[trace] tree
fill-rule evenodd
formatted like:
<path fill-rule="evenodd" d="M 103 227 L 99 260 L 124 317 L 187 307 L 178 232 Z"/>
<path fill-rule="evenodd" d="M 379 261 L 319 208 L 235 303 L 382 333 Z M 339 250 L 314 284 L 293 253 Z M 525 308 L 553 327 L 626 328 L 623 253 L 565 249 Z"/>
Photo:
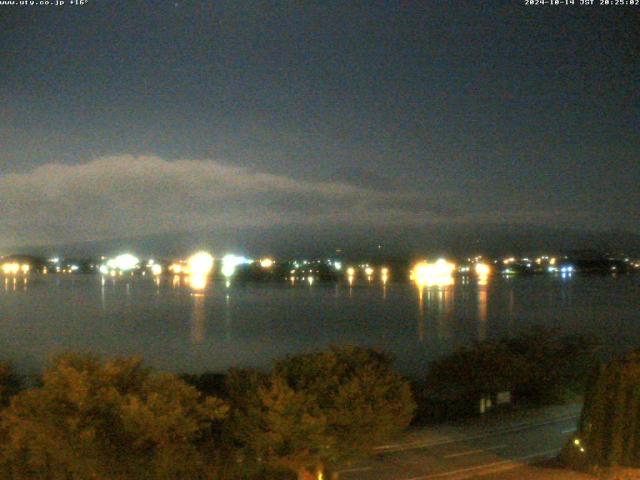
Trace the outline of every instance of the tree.
<path fill-rule="evenodd" d="M 427 386 L 433 390 L 451 391 L 467 398 L 475 400 L 486 394 L 491 394 L 505 390 L 513 390 L 526 367 L 522 358 L 512 352 L 504 342 L 486 341 L 471 347 L 464 347 L 447 356 L 432 363 L 427 374 Z"/>
<path fill-rule="evenodd" d="M 231 437 L 237 441 L 257 463 L 271 470 L 286 470 L 301 474 L 299 478 L 304 478 L 304 472 L 315 467 L 330 439 L 326 433 L 326 418 L 312 396 L 302 391 L 295 391 L 280 377 L 273 375 L 262 375 L 258 372 L 246 371 L 232 371 L 228 378 L 232 409 L 229 426 Z"/>
<path fill-rule="evenodd" d="M 19 392 L 22 387 L 22 380 L 20 376 L 16 374 L 11 365 L 6 363 L 0 363 L 0 406 L 4 407 L 8 405 L 11 398 Z"/>
<path fill-rule="evenodd" d="M 591 466 L 607 467 L 614 466 L 640 467 L 640 349 L 597 369 L 592 376 L 591 381 L 586 393 L 579 429 L 576 435 L 564 449 L 563 454 L 566 462 L 575 467 L 583 468 Z"/>
<path fill-rule="evenodd" d="M 289 470 L 296 473 L 299 479 L 315 478 L 325 467 L 369 452 L 371 448 L 407 426 L 412 418 L 415 406 L 408 383 L 393 371 L 391 358 L 374 350 L 354 347 L 332 348 L 328 351 L 292 356 L 278 362 L 270 375 L 253 372 L 232 372 L 227 380 L 232 410 L 230 427 L 235 439 L 255 457 L 269 467 Z"/>
<path fill-rule="evenodd" d="M 553 330 L 538 328 L 515 337 L 484 341 L 469 347 L 464 347 L 432 363 L 427 374 L 426 386 L 432 395 L 436 393 L 444 397 L 463 398 L 475 401 L 484 396 L 507 390 L 512 392 L 516 401 L 521 400 L 540 404 L 551 403 L 562 399 L 567 390 L 579 383 L 581 387 L 587 372 L 593 362 L 592 356 L 596 346 L 595 342 L 588 337 L 574 335 L 561 337 Z"/>
<path fill-rule="evenodd" d="M 514 390 L 516 396 L 537 404 L 549 404 L 563 399 L 567 387 L 574 386 L 578 383 L 580 388 L 593 363 L 593 353 L 597 347 L 597 342 L 592 338 L 582 335 L 574 335 L 560 336 L 557 330 L 539 327 L 531 330 L 519 336 L 503 340 L 512 354 L 522 361 L 520 363 L 524 368 L 517 372 L 513 372 L 517 375 Z"/>
<path fill-rule="evenodd" d="M 357 347 L 332 347 L 329 351 L 291 356 L 277 363 L 274 370 L 275 375 L 284 378 L 294 390 L 307 392 L 313 396 L 327 419 L 327 428 L 337 447 L 332 452 L 331 461 L 338 461 L 368 453 L 372 446 L 384 441 L 407 426 L 411 420 L 415 409 L 415 404 L 409 384 L 399 375 L 393 371 L 393 358 L 377 350 Z"/>
<path fill-rule="evenodd" d="M 102 361 L 91 355 L 66 354 L 56 358 L 42 376 L 42 386 L 18 394 L 1 416 L 1 460 L 10 479 L 123 479 L 146 478 L 166 479 L 189 478 L 207 478 L 207 459 L 211 454 L 211 425 L 225 416 L 227 408 L 223 402 L 213 397 L 203 398 L 197 391 L 173 375 L 153 372 L 143 366 L 137 357 Z"/>

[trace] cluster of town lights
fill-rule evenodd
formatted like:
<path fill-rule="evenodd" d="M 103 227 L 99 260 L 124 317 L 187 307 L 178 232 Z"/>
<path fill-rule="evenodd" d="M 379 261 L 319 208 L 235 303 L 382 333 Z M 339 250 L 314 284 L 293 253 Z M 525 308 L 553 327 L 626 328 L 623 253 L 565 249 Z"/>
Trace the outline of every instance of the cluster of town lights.
<path fill-rule="evenodd" d="M 215 258 L 209 253 L 205 251 L 199 251 L 186 260 L 176 261 L 168 266 L 168 272 L 175 275 L 181 275 L 205 277 L 211 274 L 214 268 Z M 136 257 L 127 253 L 108 260 L 99 267 L 99 271 L 104 274 L 109 274 L 113 275 L 135 270 L 140 269 L 140 260 Z M 245 264 L 255 263 L 254 261 L 245 257 L 229 254 L 220 259 L 221 264 L 220 272 L 224 277 L 228 279 L 234 275 L 238 266 Z M 162 265 L 150 259 L 146 266 L 153 275 L 161 275 L 164 271 Z M 265 269 L 271 269 L 275 264 L 275 260 L 267 257 L 255 262 Z"/>
<path fill-rule="evenodd" d="M 126 272 L 134 270 L 138 268 L 140 263 L 139 259 L 133 255 L 126 253 L 128 254 L 123 254 L 111 259 L 108 259 L 107 262 L 99 267 L 99 271 L 103 274 L 109 274 L 114 275 L 118 273 Z"/>
<path fill-rule="evenodd" d="M 482 261 L 480 256 L 469 260 L 472 264 L 464 264 L 459 267 L 443 258 L 438 259 L 434 262 L 421 261 L 414 265 L 411 271 L 411 280 L 421 286 L 446 285 L 453 283 L 453 275 L 457 271 L 463 274 L 474 272 L 479 279 L 486 281 L 492 273 L 492 266 Z M 165 273 L 165 267 L 151 259 L 145 264 L 141 264 L 140 259 L 128 252 L 109 259 L 102 257 L 104 261 L 98 268 L 102 274 L 116 276 L 128 272 L 141 271 L 143 275 L 148 272 L 155 276 Z M 176 261 L 167 267 L 168 272 L 175 275 L 209 275 L 213 271 L 215 259 L 211 254 L 205 251 L 199 251 L 187 259 Z M 256 261 L 239 255 L 227 254 L 220 259 L 220 273 L 228 280 L 236 273 L 238 266 L 245 264 L 254 264 L 266 270 L 274 268 L 277 261 L 267 256 Z M 344 269 L 346 277 L 351 285 L 360 274 L 370 282 L 379 274 L 380 280 L 384 283 L 388 282 L 390 271 L 388 267 L 375 268 L 368 264 L 355 265 Z M 560 273 L 567 276 L 575 272 L 575 266 L 566 264 L 558 265 L 555 258 L 546 256 L 531 260 L 523 257 L 522 261 L 539 263 L 547 262 L 549 266 L 545 270 L 552 273 Z M 30 264 L 11 261 L 0 265 L 0 269 L 5 275 L 28 274 L 31 268 Z M 519 261 L 514 257 L 502 259 L 501 263 L 510 267 L 501 272 L 508 275 L 516 272 L 510 266 Z M 340 261 L 327 260 L 327 264 L 336 271 L 342 270 L 342 265 Z M 296 278 L 294 274 L 301 265 L 297 262 L 293 262 L 292 279 Z M 78 265 L 70 265 L 69 273 L 80 270 Z M 59 264 L 59 258 L 52 258 L 50 262 Z M 43 273 L 47 273 L 47 268 L 43 267 Z M 57 267 L 57 271 L 68 272 Z M 306 260 L 301 263 L 305 265 L 309 264 Z M 640 265 L 631 264 L 635 267 Z"/>
<path fill-rule="evenodd" d="M 16 262 L 9 262 L 2 265 L 2 270 L 5 275 L 15 275 L 19 273 L 27 274 L 30 270 L 30 264 L 20 264 Z"/>
<path fill-rule="evenodd" d="M 420 287 L 429 286 L 445 286 L 453 284 L 453 274 L 456 268 L 456 265 L 442 258 L 433 263 L 423 261 L 416 264 L 413 269 L 411 275 L 412 280 Z"/>
<path fill-rule="evenodd" d="M 454 282 L 454 273 L 458 270 L 464 273 L 469 271 L 469 267 L 462 267 L 458 268 L 455 264 L 445 259 L 441 258 L 433 262 L 423 261 L 416 263 L 411 271 L 410 279 L 416 283 L 419 287 L 442 286 L 452 285 Z M 491 266 L 485 263 L 478 261 L 474 266 L 474 271 L 478 278 L 478 281 L 485 284 L 492 271 Z"/>
<path fill-rule="evenodd" d="M 207 251 L 200 251 L 185 259 L 176 260 L 172 263 L 157 262 L 151 259 L 143 262 L 132 253 L 124 253 L 111 258 L 101 257 L 99 263 L 80 266 L 76 264 L 62 263 L 58 257 L 50 258 L 47 266 L 35 265 L 12 258 L 7 258 L 0 265 L 0 273 L 7 275 L 26 275 L 34 272 L 49 273 L 49 271 L 63 273 L 90 272 L 96 269 L 104 275 L 116 276 L 137 274 L 159 276 L 166 273 L 176 276 L 179 283 L 181 277 L 209 277 L 216 267 L 217 273 L 225 279 L 228 285 L 240 266 L 251 265 L 250 269 L 245 272 L 250 277 L 255 274 L 255 266 L 276 275 L 282 273 L 280 267 L 290 264 L 292 268 L 288 270 L 285 278 L 293 283 L 300 279 L 311 283 L 321 278 L 339 278 L 330 273 L 344 272 L 344 277 L 351 286 L 357 280 L 363 279 L 370 283 L 376 281 L 387 284 L 390 277 L 390 269 L 386 266 L 377 266 L 366 263 L 346 265 L 336 259 L 314 260 L 297 260 L 281 263 L 270 257 L 263 257 L 255 260 L 242 256 L 228 254 L 216 259 Z M 546 272 L 556 274 L 564 278 L 568 278 L 578 271 L 576 266 L 569 264 L 566 256 L 560 259 L 550 256 L 516 258 L 512 256 L 493 260 L 491 264 L 481 256 L 467 258 L 460 266 L 444 258 L 433 261 L 421 261 L 413 265 L 410 274 L 410 280 L 419 286 L 445 286 L 454 284 L 454 278 L 459 272 L 463 283 L 468 282 L 467 275 L 475 275 L 480 285 L 487 285 L 487 281 L 493 274 L 514 275 L 520 273 L 539 273 Z M 640 268 L 640 264 L 627 258 L 623 261 L 632 268 Z M 628 271 L 612 264 L 610 272 Z"/>

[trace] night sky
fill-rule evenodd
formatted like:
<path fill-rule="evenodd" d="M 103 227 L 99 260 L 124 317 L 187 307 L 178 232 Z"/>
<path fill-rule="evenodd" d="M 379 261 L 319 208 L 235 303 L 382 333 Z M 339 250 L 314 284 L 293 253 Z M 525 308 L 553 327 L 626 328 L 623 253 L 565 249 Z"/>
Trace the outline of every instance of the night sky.
<path fill-rule="evenodd" d="M 259 245 L 260 228 L 306 228 L 338 235 L 350 228 L 394 231 L 396 241 L 416 228 L 533 227 L 640 234 L 640 7 L 529 7 L 519 1 L 325 2 L 174 1 L 90 0 L 87 5 L 74 7 L 0 7 L 0 247 L 65 243 L 191 231 L 238 232 L 238 248 L 252 231 Z"/>

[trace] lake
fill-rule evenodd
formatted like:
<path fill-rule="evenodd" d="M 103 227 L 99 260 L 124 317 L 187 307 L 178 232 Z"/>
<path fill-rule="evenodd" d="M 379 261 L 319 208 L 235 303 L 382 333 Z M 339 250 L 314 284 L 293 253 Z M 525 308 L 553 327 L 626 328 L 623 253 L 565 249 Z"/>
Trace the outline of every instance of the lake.
<path fill-rule="evenodd" d="M 410 283 L 355 282 L 351 287 L 346 283 L 230 283 L 213 281 L 193 289 L 186 278 L 129 276 L 107 277 L 88 275 L 30 275 L 25 278 L 0 277 L 0 359 L 10 361 L 23 373 L 39 371 L 51 354 L 67 350 L 79 350 L 108 355 L 141 354 L 149 366 L 176 372 L 222 371 L 230 367 L 269 367 L 274 359 L 287 354 L 322 348 L 331 344 L 353 344 L 378 347 L 396 355 L 398 370 L 413 376 L 421 376 L 429 361 L 473 341 L 517 333 L 537 324 L 559 328 L 566 333 L 591 333 L 601 339 L 607 352 L 619 352 L 640 345 L 640 276 L 567 276 L 493 277 L 483 286 L 473 278 L 457 278 L 454 286 L 418 288 Z"/>

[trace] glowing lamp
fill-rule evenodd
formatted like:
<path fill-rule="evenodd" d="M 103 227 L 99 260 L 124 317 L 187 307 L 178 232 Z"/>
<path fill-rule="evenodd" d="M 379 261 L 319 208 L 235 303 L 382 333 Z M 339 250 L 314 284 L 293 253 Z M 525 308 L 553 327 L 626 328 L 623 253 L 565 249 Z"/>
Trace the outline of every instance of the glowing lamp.
<path fill-rule="evenodd" d="M 228 278 L 234 275 L 237 266 L 250 261 L 243 257 L 238 256 L 229 254 L 222 257 L 222 265 L 221 272 L 224 276 Z"/>
<path fill-rule="evenodd" d="M 489 275 L 491 271 L 491 269 L 489 265 L 482 263 L 477 263 L 475 266 L 475 271 L 477 275 L 481 277 L 485 277 Z"/>
<path fill-rule="evenodd" d="M 139 263 L 139 259 L 131 254 L 122 254 L 108 261 L 107 264 L 108 267 L 122 271 L 126 271 L 136 269 Z"/>
<path fill-rule="evenodd" d="M 448 262 L 444 259 L 438 259 L 435 263 L 424 262 L 420 262 L 413 267 L 412 274 L 412 279 L 420 286 L 430 286 L 434 285 L 443 286 L 449 285 L 454 282 L 452 275 L 456 267 L 455 264 Z"/>
<path fill-rule="evenodd" d="M 190 286 L 193 290 L 204 290 L 206 287 L 208 279 L 206 275 L 198 274 L 193 274 L 189 276 Z"/>
<path fill-rule="evenodd" d="M 198 252 L 190 257 L 187 262 L 189 273 L 192 275 L 208 275 L 211 271 L 213 267 L 214 258 L 207 252 L 202 251 Z"/>
<path fill-rule="evenodd" d="M 260 265 L 261 267 L 266 269 L 271 268 L 274 264 L 275 263 L 273 259 L 269 258 L 264 258 L 260 260 Z"/>

